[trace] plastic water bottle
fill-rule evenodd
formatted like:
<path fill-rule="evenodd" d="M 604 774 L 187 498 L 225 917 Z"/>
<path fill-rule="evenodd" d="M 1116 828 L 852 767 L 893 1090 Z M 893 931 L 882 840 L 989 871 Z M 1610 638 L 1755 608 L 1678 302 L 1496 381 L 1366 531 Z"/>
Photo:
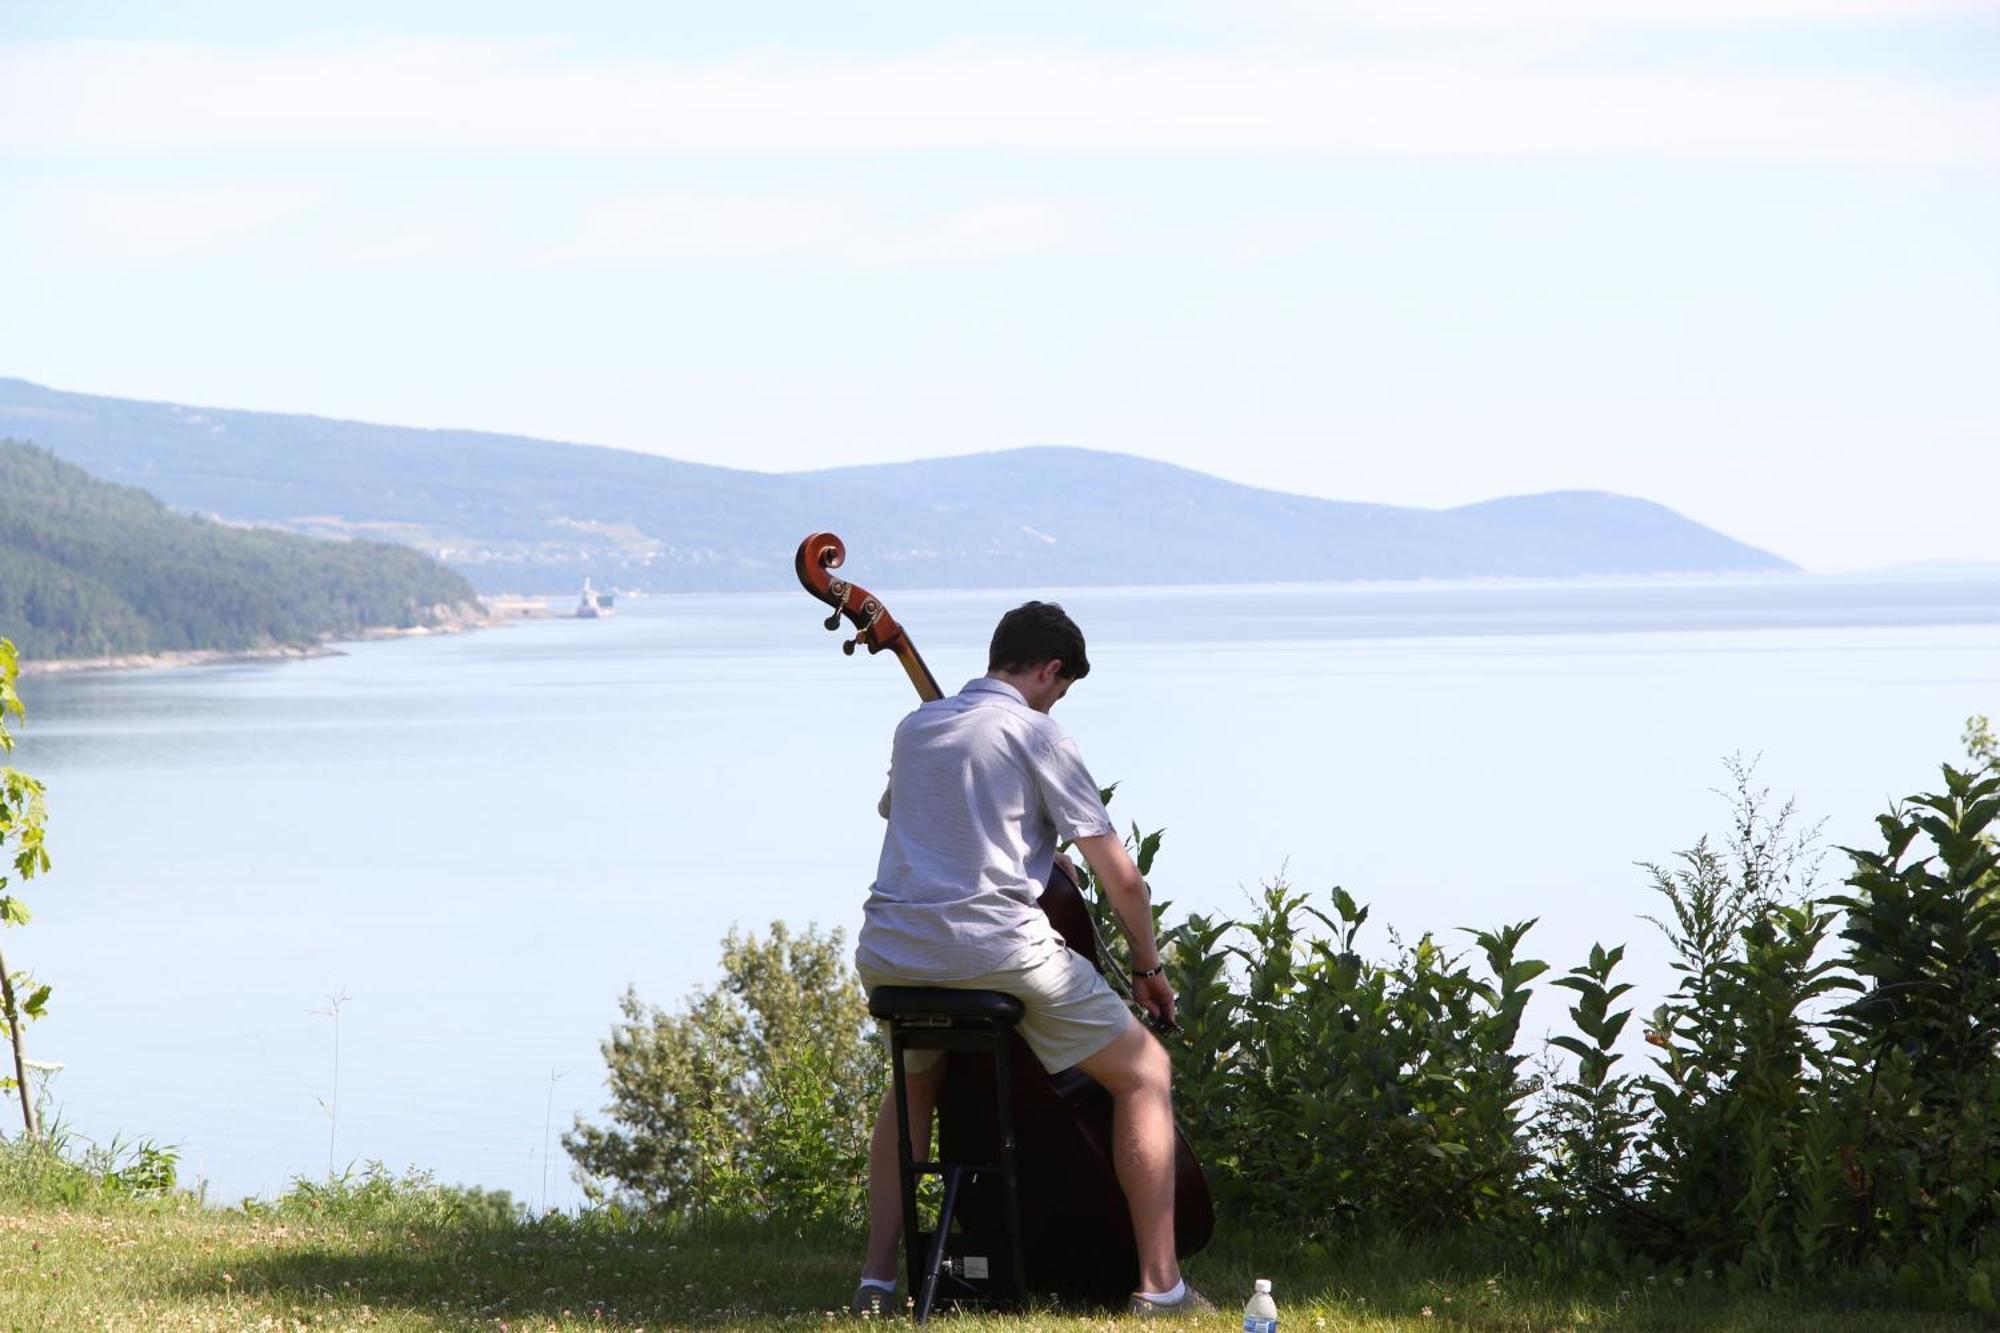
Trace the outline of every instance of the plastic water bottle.
<path fill-rule="evenodd" d="M 1254 1285 L 1254 1293 L 1245 1307 L 1243 1325 L 1244 1333 L 1277 1333 L 1278 1327 L 1277 1307 L 1271 1294 L 1272 1285 L 1269 1279 L 1256 1279 Z"/>

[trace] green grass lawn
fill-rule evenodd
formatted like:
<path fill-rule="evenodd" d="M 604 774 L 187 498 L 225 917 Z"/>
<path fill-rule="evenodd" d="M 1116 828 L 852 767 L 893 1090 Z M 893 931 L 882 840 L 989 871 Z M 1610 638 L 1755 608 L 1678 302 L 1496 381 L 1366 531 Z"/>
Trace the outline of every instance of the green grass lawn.
<path fill-rule="evenodd" d="M 768 1226 L 686 1227 L 592 1217 L 534 1223 L 419 1221 L 397 1215 L 312 1217 L 297 1210 L 219 1210 L 187 1200 L 9 1204 L 0 1196 L 0 1329 L 218 1330 L 255 1329 L 487 1330 L 798 1329 L 852 1324 L 842 1310 L 857 1269 L 856 1239 Z M 1493 1263 L 1458 1262 L 1424 1247 L 1377 1244 L 1344 1252 L 1286 1251 L 1281 1241 L 1227 1233 L 1190 1271 L 1225 1309 L 1181 1326 L 1231 1330 L 1254 1275 L 1274 1277 L 1286 1331 L 1647 1329 L 1847 1331 L 1993 1328 L 1993 1321 L 1975 1316 L 1893 1311 L 1844 1298 L 1837 1290 L 1732 1295 L 1706 1279 L 1545 1283 Z M 947 1327 L 986 1330 L 1095 1330 L 1136 1326 L 1120 1314 L 1044 1308 L 1017 1316 L 941 1317 Z"/>

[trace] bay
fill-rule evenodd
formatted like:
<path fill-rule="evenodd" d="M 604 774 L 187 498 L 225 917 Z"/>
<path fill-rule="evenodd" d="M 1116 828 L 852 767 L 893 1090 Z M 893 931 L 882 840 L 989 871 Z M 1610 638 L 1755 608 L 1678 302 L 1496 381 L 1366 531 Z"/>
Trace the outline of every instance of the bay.
<path fill-rule="evenodd" d="M 579 1201 L 556 1136 L 604 1101 L 599 1043 L 627 986 L 664 1005 L 713 980 L 721 936 L 781 920 L 854 930 L 880 839 L 875 813 L 892 726 L 914 700 L 893 662 L 843 659 L 813 604 L 797 595 L 675 597 L 626 602 L 611 620 L 529 622 L 469 635 L 354 644 L 324 660 L 28 679 L 18 764 L 50 786 L 52 874 L 28 886 L 37 919 L 8 940 L 10 960 L 55 984 L 51 1017 L 30 1029 L 31 1056 L 63 1063 L 51 1090 L 70 1129 L 98 1140 L 142 1135 L 180 1146 L 184 1177 L 225 1202 L 371 1158 L 509 1192 L 539 1208 Z M 1967 714 L 2000 711 L 2000 580 L 1791 579 L 1068 590 L 1059 595 L 1089 634 L 1093 671 L 1056 710 L 1102 781 L 1119 781 L 1113 814 L 1168 833 L 1153 884 L 1181 909 L 1240 913 L 1275 874 L 1316 895 L 1338 882 L 1376 906 L 1367 940 L 1539 917 L 1529 952 L 1568 968 L 1597 940 L 1630 942 L 1643 1007 L 1667 981 L 1640 868 L 1725 825 L 1723 755 L 1762 755 L 1759 778 L 1838 843 L 1866 843 L 1876 813 L 1956 759 Z M 1023 592 L 894 593 L 883 589 L 948 690 L 981 670 L 990 626 Z M 1532 1011 L 1530 1033 L 1561 1021 L 1559 1000 Z"/>

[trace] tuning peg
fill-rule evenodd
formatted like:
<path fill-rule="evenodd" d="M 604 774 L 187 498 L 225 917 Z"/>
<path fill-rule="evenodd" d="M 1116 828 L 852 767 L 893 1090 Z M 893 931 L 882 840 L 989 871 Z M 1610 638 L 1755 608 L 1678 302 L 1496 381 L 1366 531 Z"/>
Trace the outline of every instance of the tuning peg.
<path fill-rule="evenodd" d="M 837 608 L 823 623 L 825 629 L 829 631 L 837 631 L 840 626 L 841 611 Z"/>
<path fill-rule="evenodd" d="M 851 656 L 853 655 L 860 640 L 858 636 L 856 638 L 843 641 L 841 646 L 844 655 Z"/>

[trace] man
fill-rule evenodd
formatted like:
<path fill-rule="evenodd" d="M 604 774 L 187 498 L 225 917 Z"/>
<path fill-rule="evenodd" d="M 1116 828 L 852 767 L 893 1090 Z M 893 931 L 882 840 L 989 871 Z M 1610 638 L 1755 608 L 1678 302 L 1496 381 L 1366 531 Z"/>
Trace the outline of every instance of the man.
<path fill-rule="evenodd" d="M 1089 669 L 1082 632 L 1057 604 L 1030 601 L 1003 616 L 990 643 L 988 671 L 950 698 L 928 702 L 904 719 L 895 733 L 889 787 L 879 808 L 889 822 L 855 957 L 864 985 L 938 985 L 1003 991 L 1024 1002 L 1020 1034 L 1049 1071 L 1079 1067 L 1110 1091 L 1114 1107 L 1114 1165 L 1131 1211 L 1140 1260 L 1140 1282 L 1130 1308 L 1141 1315 L 1214 1309 L 1180 1274 L 1173 1239 L 1173 1130 L 1169 1057 L 1088 962 L 1069 951 L 1036 903 L 1062 838 L 1074 843 L 1102 887 L 1128 939 L 1135 998 L 1157 1021 L 1172 1022 L 1175 1004 L 1154 937 L 1147 889 L 1118 836 L 1076 747 L 1048 712 Z M 895 1289 L 901 1223 L 894 1090 L 881 1102 L 871 1144 L 869 1249 L 852 1309 L 880 1313 Z M 914 1139 L 925 1143 L 944 1067 L 938 1052 L 907 1052 L 907 1109 Z"/>

